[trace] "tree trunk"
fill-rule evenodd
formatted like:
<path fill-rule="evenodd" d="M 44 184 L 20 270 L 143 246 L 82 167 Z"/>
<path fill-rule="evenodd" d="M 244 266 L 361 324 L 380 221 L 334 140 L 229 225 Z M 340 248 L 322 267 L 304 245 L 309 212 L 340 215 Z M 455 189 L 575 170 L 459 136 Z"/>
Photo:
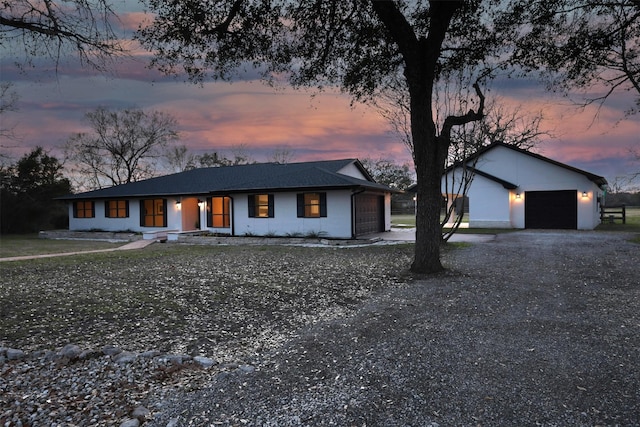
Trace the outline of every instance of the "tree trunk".
<path fill-rule="evenodd" d="M 432 83 L 428 80 L 424 80 L 419 84 L 415 84 L 410 87 L 411 92 L 411 124 L 414 149 L 414 160 L 418 184 L 417 191 L 416 237 L 414 261 L 411 268 L 413 272 L 422 274 L 435 273 L 444 269 L 440 261 L 440 246 L 442 237 L 440 223 L 440 214 L 442 205 L 441 182 L 448 145 L 437 136 L 436 125 L 433 119 L 432 100 Z"/>
<path fill-rule="evenodd" d="M 430 17 L 430 28 L 427 37 L 418 37 L 394 1 L 372 1 L 372 7 L 398 46 L 404 60 L 404 72 L 410 96 L 411 131 L 417 180 L 417 206 L 415 255 L 411 270 L 417 273 L 436 273 L 443 269 L 440 259 L 440 246 L 442 238 L 440 223 L 440 213 L 442 201 L 441 184 L 445 161 L 449 145 L 449 138 L 439 138 L 433 116 L 433 89 L 436 78 L 441 48 L 453 16 L 458 9 L 464 6 L 464 0 L 437 1 L 431 0 L 429 13 Z"/>
<path fill-rule="evenodd" d="M 442 152 L 446 153 L 447 147 L 442 147 L 439 139 L 434 132 L 420 137 L 419 145 L 421 154 L 415 153 L 415 164 L 418 184 L 417 193 L 416 238 L 414 260 L 411 270 L 416 273 L 426 274 L 440 272 L 443 268 L 440 259 L 440 247 L 442 239 L 440 220 L 442 204 L 441 179 L 444 172 L 444 157 Z M 414 135 L 414 146 L 417 141 Z"/>

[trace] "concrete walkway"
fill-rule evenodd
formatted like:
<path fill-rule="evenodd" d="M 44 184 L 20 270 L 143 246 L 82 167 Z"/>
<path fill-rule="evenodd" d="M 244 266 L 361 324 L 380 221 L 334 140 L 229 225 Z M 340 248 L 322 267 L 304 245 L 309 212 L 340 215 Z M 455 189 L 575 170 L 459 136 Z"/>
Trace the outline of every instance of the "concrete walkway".
<path fill-rule="evenodd" d="M 141 249 L 155 242 L 154 240 L 137 240 L 119 247 L 106 249 L 70 252 L 35 255 L 20 256 L 14 257 L 0 258 L 0 262 L 18 261 L 34 259 L 76 255 L 81 254 L 85 254 L 107 252 L 126 250 Z"/>
<path fill-rule="evenodd" d="M 106 249 L 58 253 L 0 258 L 0 262 L 20 261 L 33 259 L 48 258 L 64 256 L 71 256 L 81 254 L 85 254 L 128 250 L 141 249 L 155 242 L 155 240 L 137 240 L 119 247 Z M 367 235 L 363 240 L 380 239 L 378 240 L 393 242 L 415 242 L 415 228 L 392 228 L 391 231 Z M 486 242 L 494 240 L 496 236 L 492 234 L 471 234 L 455 233 L 449 240 L 449 242 L 468 242 L 477 243 Z"/>
<path fill-rule="evenodd" d="M 415 228 L 392 228 L 391 231 L 378 233 L 365 236 L 368 238 L 378 238 L 385 241 L 399 241 L 414 242 L 416 237 L 416 232 Z M 455 233 L 449 240 L 449 242 L 463 242 L 478 243 L 491 241 L 495 239 L 496 235 L 492 234 L 477 234 Z"/>

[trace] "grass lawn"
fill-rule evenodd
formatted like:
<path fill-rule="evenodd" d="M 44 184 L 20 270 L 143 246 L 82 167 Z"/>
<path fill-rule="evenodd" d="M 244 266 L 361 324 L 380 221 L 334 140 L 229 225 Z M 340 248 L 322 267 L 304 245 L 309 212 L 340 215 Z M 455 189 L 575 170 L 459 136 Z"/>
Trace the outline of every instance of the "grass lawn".
<path fill-rule="evenodd" d="M 411 214 L 403 214 L 399 215 L 391 215 L 391 221 L 392 227 L 399 228 L 413 228 L 416 224 L 416 220 L 415 215 Z"/>
<path fill-rule="evenodd" d="M 622 224 L 620 220 L 616 220 L 616 222 L 612 224 L 600 224 L 597 228 L 597 230 L 610 231 L 621 231 L 636 232 L 640 232 L 640 206 L 636 206 L 632 207 L 626 207 L 626 223 Z"/>
<path fill-rule="evenodd" d="M 620 220 L 616 220 L 615 224 L 601 224 L 595 229 L 601 231 L 613 231 L 640 232 L 640 206 L 635 207 L 626 207 L 626 223 L 622 224 Z M 409 215 L 392 215 L 391 220 L 392 226 L 396 228 L 412 228 L 416 226 L 415 215 L 407 214 Z M 515 229 L 489 229 L 467 228 L 459 228 L 457 233 L 474 234 L 495 234 L 515 231 Z M 468 214 L 463 219 L 463 223 L 468 222 Z"/>
<path fill-rule="evenodd" d="M 392 227 L 397 228 L 415 228 L 416 224 L 415 216 L 410 214 L 402 215 L 392 215 L 391 219 Z M 496 234 L 517 231 L 516 229 L 476 228 L 463 228 L 461 227 L 455 232 L 461 234 Z M 468 214 L 465 214 L 462 221 L 462 225 L 468 225 Z"/>
<path fill-rule="evenodd" d="M 415 215 L 411 214 L 403 214 L 399 215 L 391 215 L 391 223 L 394 228 L 412 228 L 416 226 L 416 220 Z M 462 220 L 462 223 L 468 223 L 468 214 L 465 214 Z M 441 220 L 445 218 L 441 217 Z"/>
<path fill-rule="evenodd" d="M 74 240 L 57 240 L 43 239 L 39 238 L 37 234 L 28 234 L 24 235 L 0 235 L 0 258 L 20 256 L 49 254 L 90 250 L 107 249 L 122 246 L 123 242 L 115 243 L 96 241 Z"/>

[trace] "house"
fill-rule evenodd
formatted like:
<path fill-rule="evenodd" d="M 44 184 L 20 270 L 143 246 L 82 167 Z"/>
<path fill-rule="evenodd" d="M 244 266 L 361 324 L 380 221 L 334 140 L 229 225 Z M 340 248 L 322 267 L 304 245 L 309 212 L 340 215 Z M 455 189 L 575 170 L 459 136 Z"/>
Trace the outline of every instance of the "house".
<path fill-rule="evenodd" d="M 593 229 L 600 223 L 600 206 L 607 183 L 605 178 L 504 143 L 493 143 L 479 151 L 462 162 L 447 169 L 442 180 L 443 193 L 451 196 L 447 200 L 454 200 L 463 194 L 459 186 L 463 174 L 471 172 L 472 180 L 467 194 L 468 198 L 469 227 L 484 228 L 569 229 Z"/>
<path fill-rule="evenodd" d="M 313 235 L 331 238 L 349 238 L 390 229 L 390 195 L 394 190 L 375 182 L 359 161 L 355 159 L 282 164 L 268 163 L 197 169 L 68 196 L 63 198 L 69 202 L 69 230 L 137 231 L 150 235 L 154 233 L 181 232 L 200 230 L 232 236 L 304 236 Z"/>

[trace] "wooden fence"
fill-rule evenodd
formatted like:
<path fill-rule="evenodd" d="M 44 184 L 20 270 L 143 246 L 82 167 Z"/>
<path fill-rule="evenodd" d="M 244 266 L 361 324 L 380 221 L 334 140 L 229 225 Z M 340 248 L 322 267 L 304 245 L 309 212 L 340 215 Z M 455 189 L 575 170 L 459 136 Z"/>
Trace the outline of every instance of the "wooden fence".
<path fill-rule="evenodd" d="M 601 206 L 600 211 L 600 218 L 602 223 L 615 223 L 616 220 L 621 220 L 622 224 L 626 224 L 626 205 L 622 205 L 612 206 Z"/>

